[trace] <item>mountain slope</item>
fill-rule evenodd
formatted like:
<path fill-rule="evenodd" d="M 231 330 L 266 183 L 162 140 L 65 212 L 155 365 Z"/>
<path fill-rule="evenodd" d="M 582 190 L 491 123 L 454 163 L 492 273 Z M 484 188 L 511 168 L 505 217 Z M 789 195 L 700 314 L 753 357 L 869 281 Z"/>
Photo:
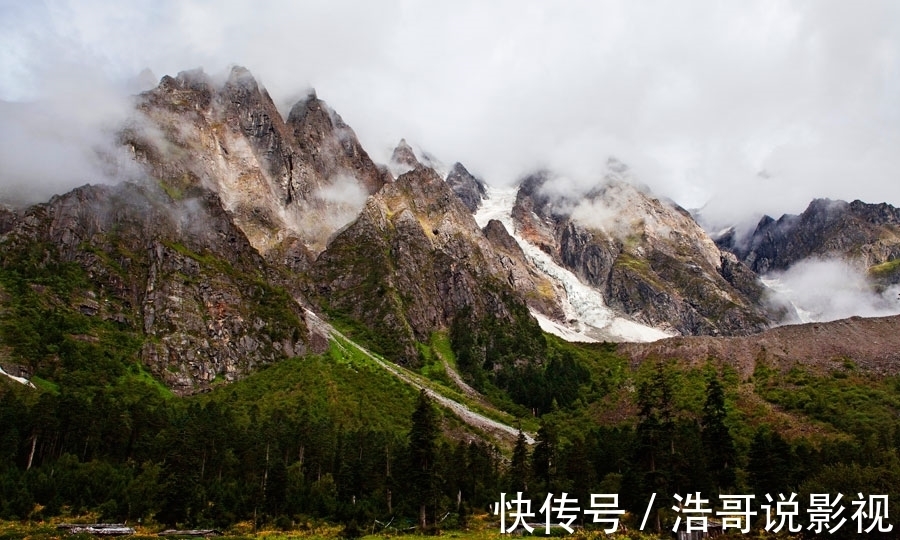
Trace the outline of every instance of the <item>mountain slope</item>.
<path fill-rule="evenodd" d="M 383 353 L 394 359 L 413 364 L 417 362 L 416 341 L 425 341 L 432 331 L 449 327 L 457 316 L 464 313 L 476 320 L 490 318 L 512 324 L 534 325 L 518 313 L 524 305 L 507 281 L 507 276 L 490 244 L 468 210 L 443 180 L 431 169 L 419 166 L 384 187 L 368 201 L 359 218 L 333 240 L 316 261 L 313 273 L 316 294 L 328 308 L 362 322 L 381 338 Z"/>
<path fill-rule="evenodd" d="M 763 217 L 750 237 L 746 239 L 736 239 L 733 230 L 716 241 L 720 246 L 731 251 L 757 273 L 762 274 L 775 270 L 784 270 L 797 262 L 810 257 L 830 258 L 836 257 L 851 261 L 865 268 L 871 268 L 900 258 L 900 210 L 888 204 L 868 204 L 857 200 L 850 203 L 825 199 L 815 199 L 801 215 L 784 215 L 777 220 L 767 216 Z"/>
<path fill-rule="evenodd" d="M 671 338 L 647 344 L 620 344 L 617 351 L 638 363 L 653 359 L 676 359 L 689 365 L 701 365 L 712 358 L 734 368 L 744 380 L 750 379 L 758 365 L 770 365 L 783 372 L 802 365 L 817 372 L 828 374 L 834 370 L 859 369 L 861 373 L 879 376 L 900 374 L 900 316 L 874 318 L 855 317 L 832 322 L 782 326 L 750 336 L 720 337 L 690 336 Z"/>
<path fill-rule="evenodd" d="M 116 186 L 87 186 L 23 211 L 10 231 L 0 236 L 2 287 L 6 293 L 0 315 L 3 342 L 13 347 L 15 361 L 28 364 L 33 373 L 52 380 L 63 366 L 78 360 L 86 343 L 113 346 L 112 339 L 129 345 L 122 354 L 125 362 L 141 361 L 147 368 L 179 393 L 191 393 L 207 388 L 215 380 L 233 380 L 246 374 L 254 367 L 308 351 L 311 340 L 302 311 L 288 292 L 271 282 L 271 270 L 234 224 L 217 196 L 199 189 L 191 197 L 175 200 L 151 187 L 123 184 Z"/>
<path fill-rule="evenodd" d="M 605 179 L 581 197 L 575 192 L 558 191 L 561 180 L 546 172 L 529 176 L 520 187 L 513 213 L 517 230 L 529 241 L 538 246 L 603 294 L 608 304 L 640 322 L 685 334 L 738 334 L 758 331 L 769 325 L 770 315 L 761 308 L 763 287 L 741 263 L 722 253 L 687 212 L 672 204 L 655 198 L 629 181 L 624 167 L 613 163 Z"/>

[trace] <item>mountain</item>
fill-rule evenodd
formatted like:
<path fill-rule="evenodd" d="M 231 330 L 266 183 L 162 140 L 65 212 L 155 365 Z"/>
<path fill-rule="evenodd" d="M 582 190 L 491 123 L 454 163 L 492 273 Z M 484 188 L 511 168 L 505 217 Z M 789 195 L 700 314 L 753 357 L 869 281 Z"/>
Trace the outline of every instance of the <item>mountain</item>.
<path fill-rule="evenodd" d="M 137 105 L 141 114 L 123 136 L 125 143 L 131 145 L 138 161 L 147 165 L 152 176 L 175 197 L 200 186 L 219 194 L 226 209 L 257 251 L 268 257 L 306 257 L 306 262 L 323 249 L 332 234 L 355 218 L 368 196 L 375 192 L 390 179 L 388 173 L 378 168 L 362 148 L 353 132 L 333 110 L 311 93 L 292 108 L 286 122 L 280 115 L 268 94 L 244 68 L 234 67 L 223 85 L 217 87 L 203 71 L 182 72 L 176 78 L 164 76 L 157 88 L 139 96 Z"/>
<path fill-rule="evenodd" d="M 851 202 L 815 199 L 800 216 L 786 214 L 776 220 L 768 216 L 762 218 L 751 235 L 745 239 L 737 239 L 733 229 L 716 240 L 718 245 L 732 252 L 755 272 L 762 274 L 775 270 L 785 270 L 797 262 L 810 257 L 843 259 L 870 270 L 873 276 L 891 283 L 900 283 L 900 267 L 895 262 L 900 256 L 900 210 L 886 203 L 868 204 L 858 200 Z"/>
<path fill-rule="evenodd" d="M 446 178 L 446 182 L 469 210 L 473 213 L 477 211 L 486 195 L 486 191 L 485 184 L 480 180 L 471 174 L 462 164 L 457 161 Z"/>
<path fill-rule="evenodd" d="M 16 303 L 36 293 L 45 309 L 55 305 L 104 321 L 114 321 L 137 342 L 141 363 L 181 394 L 207 390 L 213 382 L 240 378 L 257 366 L 325 348 L 328 338 L 306 327 L 307 312 L 328 315 L 349 333 L 399 364 L 420 368 L 430 361 L 421 344 L 467 325 L 479 338 L 454 340 L 455 352 L 469 351 L 461 371 L 469 383 L 507 385 L 512 372 L 529 364 L 543 370 L 549 360 L 539 338 L 503 341 L 491 336 L 540 336 L 539 328 L 576 340 L 652 340 L 671 335 L 748 335 L 765 329 L 781 317 L 769 304 L 757 272 L 787 266 L 807 256 L 835 253 L 860 259 L 885 283 L 895 279 L 899 212 L 888 205 L 814 201 L 803 215 L 763 219 L 750 239 L 739 245 L 727 234 L 715 243 L 685 210 L 641 187 L 625 165 L 611 158 L 604 175 L 582 189 L 548 170 L 529 175 L 511 192 L 490 188 L 458 162 L 445 172 L 439 160 L 401 139 L 388 166 L 375 165 L 345 121 L 312 91 L 294 105 L 284 120 L 266 91 L 245 68 L 235 67 L 219 82 L 197 69 L 162 78 L 157 87 L 136 97 L 136 113 L 119 138 L 148 173 L 146 183 L 83 187 L 41 205 L 19 210 L 0 208 L 0 242 L 8 275 L 40 269 L 40 259 L 85 276 L 81 287 L 22 292 Z M 50 365 L 50 353 L 34 363 Z"/>
<path fill-rule="evenodd" d="M 614 161 L 606 176 L 584 194 L 560 190 L 555 186 L 562 183 L 548 172 L 531 175 L 520 185 L 512 215 L 522 236 L 543 250 L 590 285 L 602 292 L 609 305 L 640 322 L 683 334 L 740 334 L 758 331 L 768 326 L 773 317 L 762 306 L 763 288 L 751 271 L 729 254 L 723 254 L 709 237 L 687 212 L 671 202 L 660 200 L 628 179 L 627 168 Z"/>
<path fill-rule="evenodd" d="M 315 350 L 301 307 L 274 277 L 275 273 L 234 224 L 217 195 L 199 188 L 175 201 L 156 187 L 124 183 L 116 186 L 86 186 L 23 211 L 0 239 L 3 256 L 0 284 L 4 293 L 3 342 L 11 347 L 15 358 L 30 365 L 30 370 L 50 379 L 59 374 L 61 352 L 88 342 L 103 345 L 107 339 L 125 338 L 134 345 L 131 355 L 178 393 L 192 393 L 206 389 L 215 381 L 234 381 L 260 366 Z M 57 320 L 59 327 L 47 329 L 44 319 Z"/>
<path fill-rule="evenodd" d="M 464 312 L 478 322 L 486 318 L 512 324 L 528 324 L 523 318 L 524 302 L 510 284 L 500 259 L 468 210 L 446 182 L 431 169 L 418 165 L 370 198 L 359 217 L 336 237 L 317 259 L 312 273 L 316 293 L 328 307 L 363 323 L 391 345 L 381 350 L 406 362 L 416 363 L 416 342 L 426 341 L 432 332 L 449 327 L 455 318 Z"/>

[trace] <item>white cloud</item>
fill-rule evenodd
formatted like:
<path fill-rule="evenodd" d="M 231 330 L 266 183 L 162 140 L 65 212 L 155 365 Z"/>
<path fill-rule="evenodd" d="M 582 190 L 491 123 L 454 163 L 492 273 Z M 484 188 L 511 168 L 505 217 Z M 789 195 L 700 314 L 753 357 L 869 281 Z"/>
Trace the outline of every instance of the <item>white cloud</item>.
<path fill-rule="evenodd" d="M 900 4 L 886 0 L 859 2 L 820 1 L 628 2 L 402 2 L 209 2 L 147 1 L 111 3 L 90 0 L 0 5 L 0 99 L 56 98 L 71 89 L 122 88 L 146 66 L 158 75 L 201 66 L 214 73 L 233 63 L 245 65 L 268 87 L 279 106 L 312 84 L 357 132 L 374 158 L 386 163 L 396 141 L 405 136 L 446 161 L 459 161 L 491 183 L 509 183 L 534 167 L 547 166 L 573 177 L 600 177 L 609 154 L 629 163 L 639 179 L 687 208 L 708 203 L 703 213 L 715 223 L 755 213 L 800 212 L 814 196 L 900 203 L 900 99 Z M 9 183 L 9 161 L 0 164 L 0 183 Z M 89 111 L 103 103 L 86 102 L 82 109 Z"/>
<path fill-rule="evenodd" d="M 797 263 L 784 272 L 769 273 L 764 279 L 773 291 L 772 300 L 775 304 L 795 307 L 800 322 L 823 322 L 855 316 L 873 317 L 900 314 L 900 286 L 891 286 L 881 293 L 873 291 L 866 277 L 865 271 L 841 260 L 826 260 L 811 258 Z"/>

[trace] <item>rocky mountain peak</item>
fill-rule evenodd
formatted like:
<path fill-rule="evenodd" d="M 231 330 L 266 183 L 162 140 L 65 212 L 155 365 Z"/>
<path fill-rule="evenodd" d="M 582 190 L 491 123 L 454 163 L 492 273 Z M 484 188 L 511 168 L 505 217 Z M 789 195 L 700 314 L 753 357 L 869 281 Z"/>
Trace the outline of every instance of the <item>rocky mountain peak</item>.
<path fill-rule="evenodd" d="M 401 139 L 393 151 L 391 158 L 392 163 L 400 166 L 404 166 L 411 169 L 422 165 L 417 158 L 413 148 L 409 145 L 405 139 Z"/>
<path fill-rule="evenodd" d="M 164 78 L 159 88 L 143 94 L 139 109 L 162 136 L 138 129 L 127 137 L 137 156 L 172 193 L 200 187 L 219 193 L 227 209 L 260 253 L 319 253 L 332 234 L 355 218 L 367 196 L 377 191 L 389 178 L 370 159 L 353 132 L 327 104 L 312 93 L 293 107 L 286 123 L 268 93 L 245 68 L 235 66 L 221 87 L 215 87 L 203 72 L 184 72 L 175 78 Z"/>
<path fill-rule="evenodd" d="M 248 69 L 242 66 L 233 66 L 230 71 L 225 84 L 226 87 L 243 87 L 252 92 L 255 92 L 259 90 L 259 84 Z"/>
<path fill-rule="evenodd" d="M 301 125 L 304 121 L 307 114 L 311 111 L 319 111 L 326 105 L 318 98 L 317 93 L 314 88 L 310 88 L 305 96 L 297 101 L 292 107 L 287 117 L 286 124 L 294 126 Z"/>
<path fill-rule="evenodd" d="M 513 212 L 518 232 L 588 283 L 602 291 L 608 304 L 643 323 L 687 334 L 740 333 L 764 328 L 768 324 L 767 315 L 757 307 L 761 288 L 755 286 L 755 280 L 746 280 L 744 272 L 729 262 L 727 275 L 741 277 L 730 282 L 723 274 L 722 256 L 717 246 L 687 212 L 669 201 L 657 198 L 627 177 L 627 167 L 613 161 L 609 172 L 602 180 L 585 192 L 572 189 L 571 182 L 546 170 L 530 175 L 521 184 Z"/>
<path fill-rule="evenodd" d="M 737 239 L 733 235 L 720 238 L 717 244 L 733 253 L 757 273 L 762 274 L 775 270 L 785 270 L 795 263 L 812 256 L 823 258 L 839 257 L 848 260 L 865 267 L 871 267 L 900 258 L 900 210 L 888 204 L 870 204 L 857 200 L 850 203 L 840 200 L 814 199 L 800 215 L 785 214 L 776 220 L 769 216 L 762 217 L 754 231 L 747 239 Z"/>
<path fill-rule="evenodd" d="M 157 88 L 144 93 L 143 96 L 157 104 L 165 104 L 168 108 L 178 111 L 182 111 L 190 109 L 205 109 L 210 106 L 215 90 L 212 80 L 200 67 L 196 69 L 179 72 L 175 78 L 168 75 L 162 77 Z"/>
<path fill-rule="evenodd" d="M 178 87 L 185 89 L 205 90 L 213 88 L 213 83 L 211 78 L 201 67 L 189 70 L 185 70 L 178 73 L 175 79 Z M 162 80 L 171 79 L 170 77 L 164 76 Z"/>
<path fill-rule="evenodd" d="M 481 205 L 481 201 L 486 195 L 486 191 L 485 184 L 480 180 L 471 174 L 461 163 L 457 162 L 453 166 L 446 179 L 447 183 L 458 197 L 462 200 L 463 204 L 474 214 Z"/>

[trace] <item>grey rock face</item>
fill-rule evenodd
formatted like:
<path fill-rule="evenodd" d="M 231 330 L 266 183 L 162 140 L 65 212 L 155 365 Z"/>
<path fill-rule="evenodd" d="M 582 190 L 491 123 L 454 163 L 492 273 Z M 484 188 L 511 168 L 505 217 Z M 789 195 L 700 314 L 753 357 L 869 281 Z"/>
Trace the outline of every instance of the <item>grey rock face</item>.
<path fill-rule="evenodd" d="M 754 271 L 761 274 L 774 270 L 783 270 L 799 261 L 812 256 L 844 258 L 868 267 L 897 259 L 900 255 L 900 210 L 888 204 L 868 204 L 857 200 L 850 203 L 825 199 L 815 199 L 801 215 L 785 215 L 776 220 L 768 216 L 762 218 L 751 236 L 745 242 L 738 242 L 733 235 L 722 238 L 719 243 L 722 248 L 731 251 Z"/>
<path fill-rule="evenodd" d="M 469 210 L 470 212 L 475 213 L 481 205 L 481 201 L 486 196 L 485 184 L 475 177 L 461 164 L 457 162 L 453 167 L 447 177 L 446 182 Z"/>

